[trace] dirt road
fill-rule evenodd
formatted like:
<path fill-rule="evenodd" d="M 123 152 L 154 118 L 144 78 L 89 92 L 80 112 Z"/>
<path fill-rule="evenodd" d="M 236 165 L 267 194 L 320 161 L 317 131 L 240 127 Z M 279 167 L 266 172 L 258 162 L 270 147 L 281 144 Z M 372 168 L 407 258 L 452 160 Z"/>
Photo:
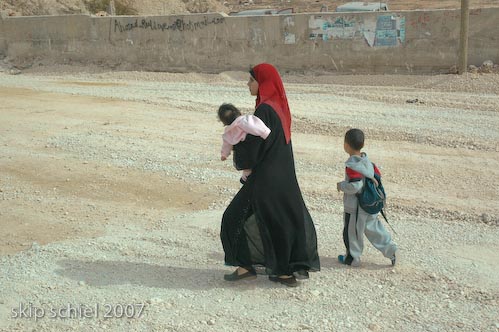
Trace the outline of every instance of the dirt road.
<path fill-rule="evenodd" d="M 223 102 L 231 102 L 250 113 L 255 101 L 246 90 L 246 73 L 230 72 L 217 75 L 116 72 L 103 73 L 75 72 L 74 68 L 51 68 L 14 75 L 0 74 L 0 331 L 282 331 L 495 331 L 499 329 L 499 129 L 499 74 L 454 76 L 323 76 L 289 75 L 284 77 L 293 116 L 293 141 L 298 179 L 317 228 L 322 269 L 294 290 L 272 284 L 262 274 L 256 281 L 230 286 L 221 277 L 232 269 L 224 266 L 218 230 L 223 210 L 241 185 L 231 163 L 219 161 L 222 127 L 216 118 L 216 108 Z M 336 263 L 336 256 L 343 252 L 341 198 L 334 188 L 344 171 L 343 133 L 350 127 L 359 127 L 367 131 L 366 153 L 380 166 L 389 198 L 389 217 L 398 234 L 393 236 L 400 247 L 399 263 L 395 268 L 368 244 L 361 268 L 347 268 Z"/>

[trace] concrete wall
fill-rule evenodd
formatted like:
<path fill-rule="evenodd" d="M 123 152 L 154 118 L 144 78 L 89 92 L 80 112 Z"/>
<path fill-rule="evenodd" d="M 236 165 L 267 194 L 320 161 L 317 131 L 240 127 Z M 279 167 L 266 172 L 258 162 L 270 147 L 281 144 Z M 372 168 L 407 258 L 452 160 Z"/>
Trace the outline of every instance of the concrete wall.
<path fill-rule="evenodd" d="M 178 16 L 129 17 L 92 17 L 84 15 L 29 17 L 12 17 L 0 19 L 0 52 L 18 66 L 55 63 L 64 64 L 97 64 L 127 70 L 218 72 L 228 70 L 247 70 L 250 65 L 266 61 L 274 64 L 281 70 L 318 70 L 365 73 L 382 72 L 386 73 L 445 72 L 458 61 L 460 10 L 437 10 L 433 11 L 407 11 L 387 13 L 313 13 L 278 16 L 230 17 L 220 14 L 202 14 Z M 469 64 L 479 65 L 487 59 L 499 64 L 499 8 L 471 10 L 470 21 Z"/>

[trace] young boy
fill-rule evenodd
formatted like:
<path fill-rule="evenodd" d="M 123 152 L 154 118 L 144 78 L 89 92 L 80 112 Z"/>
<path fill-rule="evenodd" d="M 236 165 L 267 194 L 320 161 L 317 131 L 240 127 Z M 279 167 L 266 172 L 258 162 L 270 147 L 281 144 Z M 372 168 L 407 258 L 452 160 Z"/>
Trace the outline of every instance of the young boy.
<path fill-rule="evenodd" d="M 346 173 L 345 180 L 337 183 L 337 190 L 344 192 L 344 221 L 343 238 L 346 249 L 346 254 L 338 256 L 339 263 L 354 266 L 360 266 L 360 257 L 364 248 L 363 235 L 365 234 L 367 238 L 383 255 L 391 260 L 391 264 L 395 266 L 397 246 L 392 240 L 390 235 L 386 230 L 381 221 L 377 218 L 378 214 L 369 214 L 359 207 L 356 194 L 363 189 L 364 178 L 370 178 L 377 182 L 374 178 L 374 174 L 380 175 L 378 168 L 370 162 L 365 153 L 360 151 L 364 145 L 364 133 L 359 129 L 350 129 L 345 133 L 344 149 L 350 156 L 346 162 Z"/>
<path fill-rule="evenodd" d="M 246 139 L 246 135 L 249 134 L 266 139 L 270 133 L 270 129 L 264 124 L 264 122 L 254 115 L 241 115 L 241 111 L 233 105 L 224 103 L 218 108 L 218 116 L 220 121 L 226 126 L 222 138 L 223 141 L 221 151 L 221 160 L 225 161 L 230 154 L 234 145 Z M 244 184 L 252 171 L 251 169 L 243 169 L 240 182 Z"/>

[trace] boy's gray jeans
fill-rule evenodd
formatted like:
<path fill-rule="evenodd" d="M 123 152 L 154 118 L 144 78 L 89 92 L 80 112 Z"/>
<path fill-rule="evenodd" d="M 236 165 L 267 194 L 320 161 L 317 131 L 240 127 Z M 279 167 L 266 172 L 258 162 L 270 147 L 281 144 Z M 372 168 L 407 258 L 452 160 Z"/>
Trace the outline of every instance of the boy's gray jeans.
<path fill-rule="evenodd" d="M 374 215 L 367 214 L 366 212 L 359 208 L 358 213 L 344 213 L 344 222 L 343 239 L 347 250 L 345 262 L 350 265 L 357 266 L 360 264 L 360 257 L 364 248 L 364 234 L 371 243 L 376 248 L 387 258 L 392 258 L 397 250 L 396 244 L 392 241 L 391 236 L 386 230 L 383 224 L 378 218 L 378 214 Z"/>

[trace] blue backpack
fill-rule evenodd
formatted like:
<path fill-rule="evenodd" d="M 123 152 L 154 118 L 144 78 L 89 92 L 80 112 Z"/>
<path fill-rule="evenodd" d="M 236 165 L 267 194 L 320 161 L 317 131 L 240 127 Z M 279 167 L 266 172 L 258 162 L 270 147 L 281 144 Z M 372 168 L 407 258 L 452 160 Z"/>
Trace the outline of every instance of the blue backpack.
<path fill-rule="evenodd" d="M 383 211 L 382 210 L 385 205 L 386 196 L 384 188 L 381 181 L 381 177 L 377 174 L 374 174 L 374 177 L 378 183 L 377 187 L 375 183 L 371 178 L 363 177 L 364 182 L 362 190 L 358 193 L 356 195 L 358 199 L 359 206 L 366 212 L 370 214 L 376 214 Z"/>
<path fill-rule="evenodd" d="M 386 204 L 386 194 L 383 186 L 381 180 L 381 176 L 377 174 L 374 174 L 374 177 L 378 183 L 377 187 L 375 183 L 371 178 L 363 177 L 364 182 L 362 190 L 358 193 L 356 195 L 358 199 L 358 207 L 362 208 L 365 211 L 370 214 L 376 214 L 380 212 L 386 222 L 395 234 L 398 234 L 389 222 L 383 210 Z M 358 208 L 357 210 L 357 216 L 358 214 Z"/>

